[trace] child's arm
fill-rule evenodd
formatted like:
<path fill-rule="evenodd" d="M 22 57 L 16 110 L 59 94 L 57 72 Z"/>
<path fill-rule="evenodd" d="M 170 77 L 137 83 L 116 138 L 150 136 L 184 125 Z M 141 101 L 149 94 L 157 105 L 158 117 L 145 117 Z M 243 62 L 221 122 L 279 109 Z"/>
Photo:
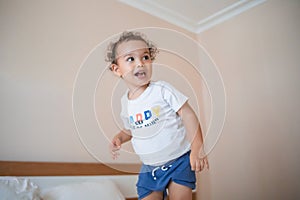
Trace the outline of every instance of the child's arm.
<path fill-rule="evenodd" d="M 208 161 L 206 156 L 204 152 L 203 143 L 203 138 L 200 124 L 195 113 L 188 103 L 186 102 L 180 109 L 177 113 L 181 118 L 186 129 L 188 136 L 191 141 L 191 148 L 190 161 L 192 170 L 197 171 L 197 172 L 202 171 L 205 166 L 208 170 L 209 166 Z"/>
<path fill-rule="evenodd" d="M 113 159 L 117 159 L 117 158 L 119 154 L 117 151 L 119 151 L 121 147 L 122 144 L 129 141 L 132 138 L 131 133 L 129 130 L 124 129 L 122 130 L 113 138 L 111 142 L 110 149 Z"/>

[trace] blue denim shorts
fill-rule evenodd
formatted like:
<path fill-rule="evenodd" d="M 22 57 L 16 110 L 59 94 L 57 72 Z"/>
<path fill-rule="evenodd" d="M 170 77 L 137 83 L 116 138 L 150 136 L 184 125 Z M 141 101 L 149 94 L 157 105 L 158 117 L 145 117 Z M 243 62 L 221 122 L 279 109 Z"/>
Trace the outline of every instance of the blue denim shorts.
<path fill-rule="evenodd" d="M 163 192 L 165 197 L 167 194 L 166 190 L 169 183 L 172 181 L 178 184 L 186 186 L 194 190 L 196 186 L 196 178 L 195 171 L 192 171 L 191 168 L 189 154 L 190 156 L 190 151 L 180 157 L 167 163 L 163 165 L 159 166 L 142 165 L 139 176 L 138 181 L 136 185 L 139 198 L 140 199 L 144 198 L 154 191 L 159 191 Z"/>

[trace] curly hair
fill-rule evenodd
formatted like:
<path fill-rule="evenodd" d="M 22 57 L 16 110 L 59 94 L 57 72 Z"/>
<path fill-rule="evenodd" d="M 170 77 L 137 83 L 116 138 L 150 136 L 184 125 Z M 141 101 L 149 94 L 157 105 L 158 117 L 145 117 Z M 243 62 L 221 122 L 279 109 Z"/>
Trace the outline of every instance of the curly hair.
<path fill-rule="evenodd" d="M 117 56 L 116 54 L 117 48 L 122 42 L 126 42 L 134 40 L 139 40 L 145 42 L 148 47 L 150 54 L 150 59 L 153 60 L 154 60 L 158 52 L 159 52 L 157 47 L 153 44 L 153 42 L 147 39 L 145 35 L 139 32 L 130 32 L 124 31 L 120 36 L 118 40 L 109 44 L 106 51 L 106 56 L 105 60 L 106 62 L 110 62 L 112 64 L 117 64 L 117 60 L 116 62 Z M 111 64 L 110 66 L 110 71 L 111 69 Z"/>

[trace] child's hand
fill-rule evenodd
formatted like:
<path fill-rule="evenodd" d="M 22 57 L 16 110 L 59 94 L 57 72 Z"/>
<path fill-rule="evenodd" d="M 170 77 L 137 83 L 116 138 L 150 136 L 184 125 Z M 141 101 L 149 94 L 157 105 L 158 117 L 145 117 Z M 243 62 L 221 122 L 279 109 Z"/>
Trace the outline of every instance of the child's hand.
<path fill-rule="evenodd" d="M 190 157 L 190 162 L 192 171 L 199 172 L 203 170 L 204 168 L 209 169 L 209 165 L 207 157 L 208 156 L 202 157 L 201 158 L 197 155 L 195 155 L 191 154 Z"/>
<path fill-rule="evenodd" d="M 117 159 L 119 155 L 119 152 L 118 152 L 121 148 L 121 140 L 117 137 L 113 138 L 113 139 L 110 145 L 110 149 L 112 156 L 113 159 Z"/>

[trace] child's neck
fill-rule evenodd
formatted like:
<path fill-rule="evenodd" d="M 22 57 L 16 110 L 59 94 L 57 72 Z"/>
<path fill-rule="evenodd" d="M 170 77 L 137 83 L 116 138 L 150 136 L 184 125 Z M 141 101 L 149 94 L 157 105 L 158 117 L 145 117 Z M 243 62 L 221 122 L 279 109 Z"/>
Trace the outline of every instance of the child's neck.
<path fill-rule="evenodd" d="M 128 99 L 133 100 L 137 98 L 146 90 L 150 83 L 150 82 L 142 86 L 129 89 L 128 95 Z"/>

